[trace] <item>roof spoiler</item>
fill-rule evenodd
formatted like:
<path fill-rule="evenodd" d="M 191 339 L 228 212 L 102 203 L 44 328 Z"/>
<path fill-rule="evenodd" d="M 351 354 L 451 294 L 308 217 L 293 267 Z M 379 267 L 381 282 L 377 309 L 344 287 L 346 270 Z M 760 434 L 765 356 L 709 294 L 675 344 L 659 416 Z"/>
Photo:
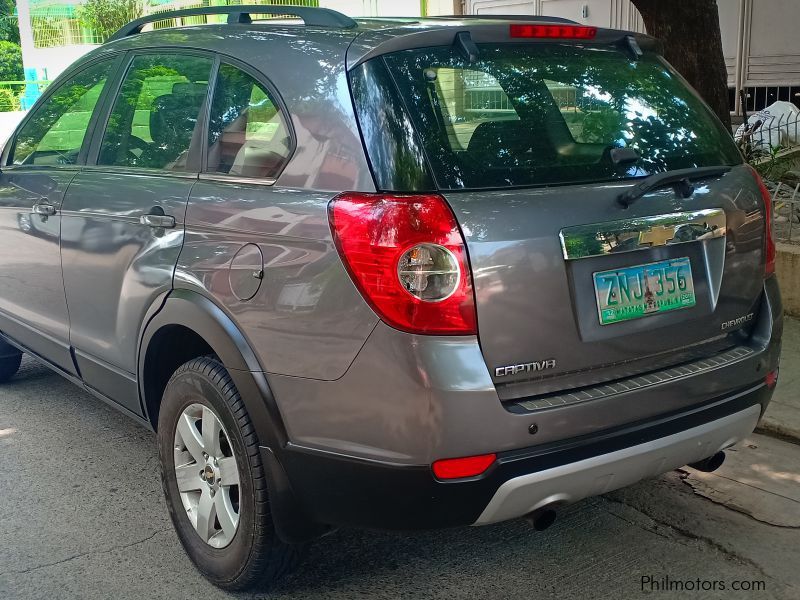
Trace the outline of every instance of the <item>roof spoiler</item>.
<path fill-rule="evenodd" d="M 553 41 L 548 39 L 511 38 L 508 20 L 504 19 L 496 21 L 488 18 L 476 19 L 469 23 L 443 23 L 441 27 L 413 29 L 406 32 L 399 28 L 395 30 L 383 30 L 367 31 L 354 39 L 347 51 L 347 70 L 350 71 L 362 63 L 377 56 L 417 48 L 444 46 L 453 46 L 471 61 L 476 58 L 479 50 L 478 44 L 501 43 L 545 43 Z M 661 43 L 651 36 L 623 30 L 597 28 L 597 34 L 588 43 L 615 45 L 630 53 L 637 60 L 644 51 L 654 51 L 663 55 L 663 49 Z M 522 21 L 532 24 L 548 24 L 541 17 L 528 16 L 523 19 L 517 17 L 511 21 Z M 564 23 L 573 27 L 575 23 Z M 583 43 L 582 39 L 573 41 Z"/>

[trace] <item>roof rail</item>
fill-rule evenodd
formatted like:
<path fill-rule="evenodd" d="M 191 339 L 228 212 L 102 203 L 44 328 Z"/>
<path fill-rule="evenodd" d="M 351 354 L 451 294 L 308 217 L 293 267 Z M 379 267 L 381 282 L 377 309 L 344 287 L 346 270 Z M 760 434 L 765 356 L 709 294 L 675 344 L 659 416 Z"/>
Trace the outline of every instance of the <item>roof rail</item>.
<path fill-rule="evenodd" d="M 108 41 L 116 40 L 140 33 L 142 29 L 146 24 L 173 18 L 189 17 L 207 15 L 228 15 L 227 24 L 247 24 L 252 23 L 251 14 L 264 14 L 289 15 L 303 19 L 305 26 L 314 26 L 344 28 L 353 28 L 357 26 L 357 22 L 345 15 L 336 11 L 326 8 L 280 5 L 236 5 L 232 6 L 223 6 L 203 7 L 154 13 L 132 21 L 121 28 L 110 37 Z"/>
<path fill-rule="evenodd" d="M 513 15 L 491 14 L 484 14 L 482 15 L 460 15 L 432 16 L 424 17 L 425 20 L 435 19 L 476 20 L 490 20 L 519 21 L 549 23 L 579 24 L 578 22 L 565 18 L 549 16 L 527 15 L 523 15 L 517 14 Z"/>

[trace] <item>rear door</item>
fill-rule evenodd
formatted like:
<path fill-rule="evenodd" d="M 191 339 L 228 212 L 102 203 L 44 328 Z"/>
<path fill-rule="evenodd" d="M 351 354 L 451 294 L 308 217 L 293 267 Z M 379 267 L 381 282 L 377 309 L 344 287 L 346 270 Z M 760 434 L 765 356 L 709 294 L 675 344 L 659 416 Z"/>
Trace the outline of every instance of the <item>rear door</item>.
<path fill-rule="evenodd" d="M 639 56 L 625 45 L 553 43 L 480 44 L 478 59 L 471 61 L 455 47 L 413 49 L 386 55 L 382 59 L 408 109 L 436 185 L 453 208 L 467 242 L 475 288 L 481 348 L 502 399 L 510 399 L 577 388 L 660 368 L 733 346 L 756 311 L 763 285 L 763 203 L 757 184 L 725 129 L 669 66 L 652 51 Z M 665 185 L 646 192 L 626 209 L 618 197 L 653 173 L 721 166 L 719 172 L 691 182 Z M 743 317 L 734 327 L 725 324 Z"/>
<path fill-rule="evenodd" d="M 115 58 L 105 58 L 84 66 L 56 84 L 36 106 L 13 138 L 0 175 L 0 330 L 69 373 L 75 374 L 68 341 L 69 317 L 64 295 L 59 244 L 62 201 L 69 184 L 79 171 L 85 139 L 97 105 L 115 64 Z"/>
<path fill-rule="evenodd" d="M 118 90 L 108 103 L 111 107 L 106 120 L 98 130 L 86 169 L 74 177 L 64 200 L 62 214 L 62 251 L 64 282 L 71 323 L 70 338 L 85 384 L 116 400 L 135 413 L 140 411 L 135 375 L 138 335 L 146 313 L 160 293 L 171 290 L 174 269 L 183 241 L 183 223 L 189 194 L 197 178 L 199 159 L 199 120 L 206 107 L 209 79 L 214 60 L 211 54 L 167 51 L 132 54 Z"/>

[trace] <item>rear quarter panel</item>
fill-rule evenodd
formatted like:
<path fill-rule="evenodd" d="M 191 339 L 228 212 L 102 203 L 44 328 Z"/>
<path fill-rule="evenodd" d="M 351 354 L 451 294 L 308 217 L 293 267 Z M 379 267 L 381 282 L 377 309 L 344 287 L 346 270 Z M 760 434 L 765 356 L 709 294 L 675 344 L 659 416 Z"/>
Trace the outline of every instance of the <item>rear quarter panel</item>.
<path fill-rule="evenodd" d="M 187 215 L 186 235 L 176 274 L 175 287 L 193 289 L 209 296 L 230 314 L 250 343 L 264 370 L 278 374 L 329 380 L 344 374 L 378 320 L 359 294 L 345 270 L 333 245 L 327 218 L 327 205 L 332 195 L 328 193 L 256 185 L 200 181 L 194 188 Z M 263 276 L 254 296 L 246 301 L 232 289 L 231 279 L 254 277 L 256 273 L 237 273 L 231 270 L 234 256 L 247 244 L 257 245 L 263 257 Z"/>
<path fill-rule="evenodd" d="M 345 190 L 370 191 L 375 190 L 357 127 L 344 66 L 345 52 L 353 32 L 286 27 L 239 38 L 229 35 L 213 41 L 224 62 L 226 55 L 243 60 L 272 84 L 289 113 L 296 143 L 295 152 L 273 186 L 262 180 L 223 181 L 203 178 L 194 186 L 186 216 L 186 237 L 176 273 L 175 286 L 194 289 L 210 297 L 230 314 L 252 346 L 265 372 L 330 381 L 343 376 L 379 319 L 359 295 L 345 270 L 333 244 L 327 216 L 328 201 Z M 254 296 L 246 301 L 231 288 L 231 269 L 235 255 L 247 244 L 257 245 L 263 257 L 263 276 Z M 247 273 L 234 273 L 233 280 L 246 281 Z"/>

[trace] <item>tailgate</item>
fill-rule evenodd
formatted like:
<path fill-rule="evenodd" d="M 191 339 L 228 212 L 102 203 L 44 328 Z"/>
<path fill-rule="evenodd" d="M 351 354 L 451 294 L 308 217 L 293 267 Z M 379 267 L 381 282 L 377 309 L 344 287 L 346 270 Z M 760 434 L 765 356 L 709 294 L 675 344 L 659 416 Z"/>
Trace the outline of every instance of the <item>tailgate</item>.
<path fill-rule="evenodd" d="M 642 50 L 625 35 L 611 43 L 608 30 L 602 40 L 519 40 L 491 43 L 485 30 L 474 29 L 474 47 L 457 38 L 454 44 L 396 50 L 358 66 L 351 74 L 355 103 L 378 189 L 404 192 L 439 191 L 451 205 L 466 241 L 475 289 L 479 342 L 502 400 L 554 393 L 641 374 L 729 350 L 746 336 L 763 288 L 765 231 L 763 198 L 757 183 L 727 131 L 702 101 L 650 45 Z M 645 186 L 631 203 L 619 199 L 635 186 Z M 506 30 L 497 26 L 491 31 L 497 41 Z"/>
<path fill-rule="evenodd" d="M 747 167 L 739 167 L 722 177 L 706 182 L 691 201 L 679 201 L 671 189 L 652 192 L 625 211 L 615 201 L 624 188 L 614 185 L 449 194 L 447 198 L 456 213 L 466 237 L 474 279 L 481 349 L 503 400 L 582 387 L 683 362 L 733 346 L 756 312 L 763 284 L 763 223 L 759 190 Z M 608 298 L 609 288 L 595 285 L 595 273 L 623 274 L 625 269 L 662 262 L 682 265 L 685 258 L 689 269 L 674 276 L 689 278 L 694 297 L 693 305 L 645 314 L 634 309 L 632 318 L 602 325 L 599 307 Z M 639 309 L 646 304 L 646 295 L 618 287 L 612 291 Z M 650 286 L 658 303 L 659 282 L 651 276 Z M 676 287 L 667 270 L 664 288 Z M 628 274 L 631 289 L 637 287 L 636 278 Z"/>

